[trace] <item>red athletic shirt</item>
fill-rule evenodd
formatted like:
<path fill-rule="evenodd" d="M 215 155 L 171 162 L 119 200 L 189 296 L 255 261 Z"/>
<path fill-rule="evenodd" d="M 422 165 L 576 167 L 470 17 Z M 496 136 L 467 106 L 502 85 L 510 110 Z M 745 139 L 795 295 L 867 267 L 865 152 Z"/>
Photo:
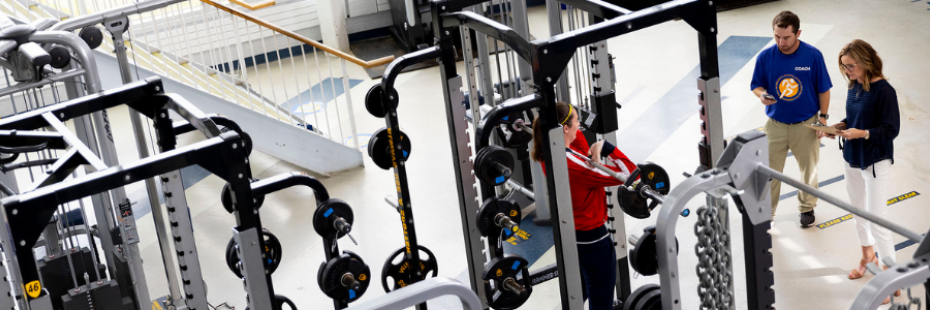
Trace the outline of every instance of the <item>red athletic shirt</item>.
<path fill-rule="evenodd" d="M 619 180 L 585 163 L 589 159 L 586 155 L 589 151 L 589 146 L 583 134 L 580 130 L 576 134 L 576 138 L 566 150 L 565 154 L 568 167 L 570 186 L 575 225 L 575 229 L 581 231 L 588 231 L 602 226 L 607 221 L 606 196 L 605 187 L 616 186 L 623 184 Z M 625 177 L 629 176 L 632 171 L 636 169 L 636 165 L 631 161 L 618 149 L 614 147 L 607 157 L 607 160 L 602 162 L 605 166 Z M 605 144 L 604 148 L 607 149 L 612 146 Z M 543 168 L 545 174 L 545 166 Z"/>

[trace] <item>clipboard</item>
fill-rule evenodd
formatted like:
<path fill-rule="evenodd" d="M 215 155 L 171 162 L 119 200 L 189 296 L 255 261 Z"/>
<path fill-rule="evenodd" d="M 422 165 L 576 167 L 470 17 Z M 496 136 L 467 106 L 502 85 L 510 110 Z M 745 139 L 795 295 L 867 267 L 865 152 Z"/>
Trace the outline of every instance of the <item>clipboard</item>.
<path fill-rule="evenodd" d="M 808 124 L 804 124 L 806 127 L 826 133 L 832 135 L 836 135 L 837 131 L 837 129 L 832 127 L 826 126 L 815 126 Z"/>

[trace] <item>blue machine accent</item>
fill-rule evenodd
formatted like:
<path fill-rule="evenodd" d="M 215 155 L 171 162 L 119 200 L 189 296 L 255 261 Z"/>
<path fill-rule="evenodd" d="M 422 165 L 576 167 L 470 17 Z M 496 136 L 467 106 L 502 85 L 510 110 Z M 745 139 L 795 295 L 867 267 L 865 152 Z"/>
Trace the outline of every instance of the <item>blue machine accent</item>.
<path fill-rule="evenodd" d="M 356 297 L 356 293 L 353 289 L 349 289 L 349 299 L 355 299 Z"/>
<path fill-rule="evenodd" d="M 408 156 L 409 152 L 407 151 L 402 151 L 403 153 L 403 157 L 406 159 Z"/>
<path fill-rule="evenodd" d="M 520 266 L 520 261 L 515 261 L 513 265 L 512 266 L 512 270 L 517 270 Z"/>
<path fill-rule="evenodd" d="M 507 237 L 510 237 L 512 234 L 513 233 L 509 230 L 504 230 L 505 233 Z"/>
<path fill-rule="evenodd" d="M 495 182 L 498 184 L 500 184 L 504 182 L 505 182 L 505 180 L 504 176 L 500 176 L 496 178 L 495 177 Z"/>
<path fill-rule="evenodd" d="M 664 187 L 665 186 L 664 182 L 658 182 L 660 183 L 656 183 L 656 189 L 659 189 Z"/>
<path fill-rule="evenodd" d="M 324 213 L 324 217 L 328 217 L 334 212 L 332 208 L 330 208 Z"/>

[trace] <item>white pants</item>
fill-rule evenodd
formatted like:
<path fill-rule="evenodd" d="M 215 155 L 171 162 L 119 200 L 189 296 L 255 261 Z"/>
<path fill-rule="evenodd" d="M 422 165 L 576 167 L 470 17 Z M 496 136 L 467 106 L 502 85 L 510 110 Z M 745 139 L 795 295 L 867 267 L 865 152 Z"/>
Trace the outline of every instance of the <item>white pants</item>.
<path fill-rule="evenodd" d="M 878 162 L 864 169 L 850 167 L 849 163 L 845 163 L 845 176 L 849 198 L 851 203 L 854 207 L 868 211 L 879 217 L 886 218 L 887 200 L 886 190 L 891 174 L 891 160 L 887 159 Z M 886 261 L 895 262 L 895 250 L 890 231 L 888 229 L 865 220 L 855 218 L 854 221 L 859 242 L 861 246 L 874 246 L 882 262 Z"/>

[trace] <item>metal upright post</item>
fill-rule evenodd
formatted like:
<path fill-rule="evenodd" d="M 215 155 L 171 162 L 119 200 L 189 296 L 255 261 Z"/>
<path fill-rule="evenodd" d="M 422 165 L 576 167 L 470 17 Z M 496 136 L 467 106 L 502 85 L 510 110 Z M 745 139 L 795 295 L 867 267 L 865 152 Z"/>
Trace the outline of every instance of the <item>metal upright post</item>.
<path fill-rule="evenodd" d="M 443 19 L 439 17 L 442 12 L 434 1 L 431 6 L 434 36 L 439 39 L 437 44 L 441 49 L 440 68 L 447 120 L 449 127 L 449 137 L 451 144 L 457 192 L 463 225 L 463 233 L 468 264 L 468 283 L 472 290 L 476 292 L 482 304 L 482 308 L 487 308 L 486 304 L 488 297 L 482 277 L 487 258 L 483 251 L 484 247 L 475 217 L 479 207 L 478 194 L 475 184 L 475 178 L 472 172 L 473 164 L 471 160 L 472 150 L 468 145 L 470 138 L 467 130 L 468 125 L 465 119 L 465 110 L 462 104 L 463 95 L 460 89 L 462 85 L 462 78 L 457 73 L 452 37 L 443 25 Z M 486 61 L 486 35 L 478 34 L 479 57 L 483 54 Z M 493 88 L 483 88 L 486 100 L 493 100 Z M 482 41 L 485 45 L 482 52 Z M 471 105 L 478 105 L 476 101 Z"/>
<path fill-rule="evenodd" d="M 173 305 L 177 302 L 183 300 L 183 296 L 179 291 L 179 283 L 177 277 L 178 271 L 174 263 L 171 246 L 171 239 L 165 228 L 167 221 L 159 199 L 159 192 L 154 178 L 149 178 L 145 180 L 147 195 L 155 224 L 156 233 L 161 251 L 168 283 L 169 293 L 169 305 Z M 112 35 L 115 52 L 120 69 L 121 78 L 124 84 L 132 83 L 133 79 L 131 75 L 130 67 L 123 35 L 129 26 L 127 17 L 121 16 L 113 20 L 105 20 L 103 23 Z M 148 144 L 146 143 L 145 132 L 141 114 L 130 108 L 129 112 L 140 160 L 150 156 Z"/>
<path fill-rule="evenodd" d="M 488 44 L 488 37 L 486 33 L 476 32 L 476 41 L 478 58 L 477 69 L 478 67 L 477 84 L 479 85 L 486 104 L 493 107 L 495 104 L 495 100 L 493 84 L 491 76 L 490 63 L 490 50 Z M 484 3 L 470 7 L 473 11 L 480 14 L 484 14 Z M 475 120 L 476 125 L 480 119 L 476 117 Z"/>
<path fill-rule="evenodd" d="M 114 201 L 129 213 L 120 212 L 119 224 L 112 217 L 112 206 L 105 194 L 95 194 L 94 205 L 104 210 L 97 210 L 98 223 L 105 223 L 106 231 L 118 226 L 121 239 L 118 244 L 110 238 L 110 234 L 101 233 L 100 237 L 105 249 L 109 248 L 116 250 L 110 253 L 124 257 L 127 261 L 136 308 L 141 309 L 149 306 L 150 301 L 142 264 L 141 253 L 138 247 L 139 240 L 134 218 L 124 188 L 120 187 L 109 191 Z M 85 115 L 74 122 L 79 138 L 98 154 L 107 166 L 118 166 L 118 159 L 110 125 L 106 110 L 93 113 L 90 118 Z M 53 32 L 36 32 L 30 38 L 33 42 L 59 44 L 70 47 L 74 55 L 79 59 L 85 72 L 83 82 L 78 78 L 74 79 L 76 83 L 81 83 L 88 94 L 95 94 L 102 91 L 98 69 L 92 51 L 76 34 L 57 31 Z M 73 83 L 66 83 L 66 91 L 71 98 L 80 97 L 84 93 Z M 108 264 L 112 275 L 117 273 L 112 264 Z M 95 132 L 98 139 L 94 142 Z"/>
<path fill-rule="evenodd" d="M 550 36 L 551 37 L 562 33 L 561 16 L 561 3 L 554 0 L 546 0 L 549 24 Z M 556 97 L 558 101 L 571 102 L 571 97 L 569 93 L 568 78 L 567 74 L 568 70 L 564 70 L 555 83 L 556 87 Z M 540 83 L 543 81 L 536 81 L 535 82 Z"/>

